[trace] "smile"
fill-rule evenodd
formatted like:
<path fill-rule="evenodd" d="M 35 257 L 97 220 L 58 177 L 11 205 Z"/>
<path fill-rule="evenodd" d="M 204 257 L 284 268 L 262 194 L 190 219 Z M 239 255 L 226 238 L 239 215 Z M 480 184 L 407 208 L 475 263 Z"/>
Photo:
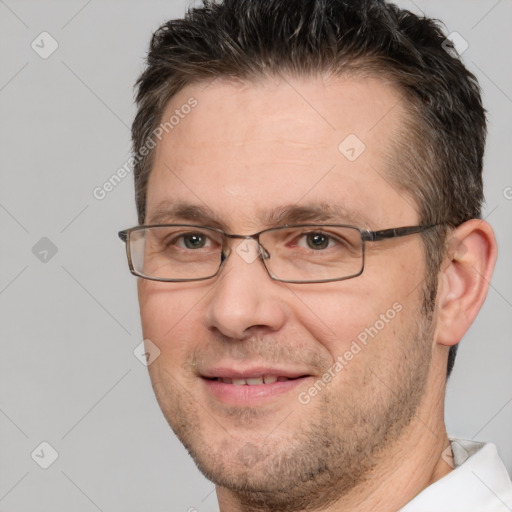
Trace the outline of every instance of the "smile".
<path fill-rule="evenodd" d="M 274 402 L 288 394 L 293 392 L 297 393 L 297 387 L 311 379 L 312 375 L 296 372 L 272 369 L 267 370 L 237 371 L 230 369 L 218 369 L 201 376 L 207 395 L 219 402 L 227 405 L 249 407 L 265 405 Z"/>
<path fill-rule="evenodd" d="M 281 382 L 289 380 L 294 380 L 284 376 L 267 375 L 256 377 L 243 379 L 241 378 L 237 378 L 217 377 L 212 380 L 226 384 L 231 384 L 237 386 L 247 385 L 252 386 L 266 384 L 271 384 L 275 382 Z"/>

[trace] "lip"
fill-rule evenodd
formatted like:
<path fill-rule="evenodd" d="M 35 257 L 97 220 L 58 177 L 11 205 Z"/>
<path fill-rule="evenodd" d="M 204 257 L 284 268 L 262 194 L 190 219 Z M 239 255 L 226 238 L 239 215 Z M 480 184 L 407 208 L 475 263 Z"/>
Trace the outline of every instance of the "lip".
<path fill-rule="evenodd" d="M 252 407 L 270 403 L 281 398 L 285 395 L 294 391 L 298 387 L 313 377 L 305 371 L 286 369 L 279 369 L 272 367 L 255 367 L 244 369 L 222 368 L 211 368 L 200 376 L 208 394 L 225 405 Z M 286 377 L 286 380 L 277 380 L 271 383 L 250 385 L 246 384 L 238 385 L 227 383 L 216 379 L 249 379 L 263 376 Z"/>

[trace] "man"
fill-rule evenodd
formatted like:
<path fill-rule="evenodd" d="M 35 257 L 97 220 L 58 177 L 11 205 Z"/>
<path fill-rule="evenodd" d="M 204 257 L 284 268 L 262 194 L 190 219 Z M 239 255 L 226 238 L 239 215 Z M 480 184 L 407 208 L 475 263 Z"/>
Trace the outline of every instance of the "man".
<path fill-rule="evenodd" d="M 457 344 L 471 325 L 485 298 L 497 254 L 492 227 L 480 218 L 485 118 L 476 79 L 463 65 L 436 24 L 381 1 L 227 0 L 191 10 L 185 19 L 167 22 L 153 36 L 146 69 L 138 81 L 138 112 L 133 126 L 136 196 L 140 226 L 119 233 L 126 243 L 131 271 L 137 276 L 142 325 L 149 355 L 156 347 L 160 354 L 149 366 L 153 387 L 165 417 L 202 472 L 216 484 L 220 511 L 434 511 L 511 510 L 512 485 L 493 446 L 448 438 L 443 418 L 446 381 L 453 366 Z"/>

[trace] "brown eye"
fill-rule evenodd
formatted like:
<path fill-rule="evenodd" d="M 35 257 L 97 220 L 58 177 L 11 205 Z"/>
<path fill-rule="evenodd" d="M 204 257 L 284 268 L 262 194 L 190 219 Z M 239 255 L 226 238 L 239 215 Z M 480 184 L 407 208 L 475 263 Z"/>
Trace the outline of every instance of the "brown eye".
<path fill-rule="evenodd" d="M 316 250 L 326 249 L 329 245 L 330 240 L 329 237 L 322 233 L 310 233 L 306 235 L 306 240 L 307 246 L 311 249 Z"/>
<path fill-rule="evenodd" d="M 188 249 L 199 249 L 205 247 L 207 240 L 205 236 L 197 233 L 192 233 L 194 234 L 190 234 L 182 236 L 184 246 Z"/>

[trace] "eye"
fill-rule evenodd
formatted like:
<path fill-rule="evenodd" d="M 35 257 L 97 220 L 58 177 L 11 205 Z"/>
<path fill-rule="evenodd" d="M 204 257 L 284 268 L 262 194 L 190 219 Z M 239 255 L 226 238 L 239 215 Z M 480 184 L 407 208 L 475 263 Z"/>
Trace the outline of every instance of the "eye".
<path fill-rule="evenodd" d="M 182 235 L 176 239 L 176 245 L 188 249 L 199 249 L 210 246 L 211 242 L 208 237 L 203 234 L 199 233 L 190 233 Z"/>
<path fill-rule="evenodd" d="M 329 247 L 333 244 L 331 237 L 321 232 L 312 232 L 303 234 L 297 245 L 301 246 L 305 242 L 309 249 L 318 250 L 322 250 Z"/>

